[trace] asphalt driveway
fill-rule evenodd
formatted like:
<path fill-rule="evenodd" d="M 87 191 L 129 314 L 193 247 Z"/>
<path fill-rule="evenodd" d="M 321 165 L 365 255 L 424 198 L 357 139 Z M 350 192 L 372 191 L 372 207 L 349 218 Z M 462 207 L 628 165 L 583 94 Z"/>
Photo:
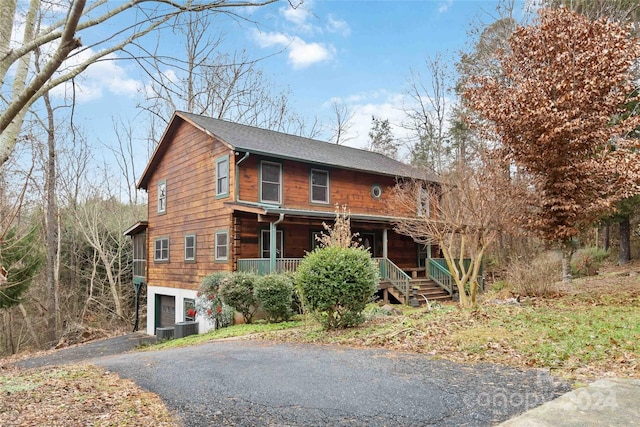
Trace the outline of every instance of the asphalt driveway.
<path fill-rule="evenodd" d="M 243 340 L 213 342 L 191 347 L 160 351 L 131 353 L 96 358 L 93 362 L 134 381 L 142 387 L 159 395 L 184 421 L 184 426 L 361 426 L 480 426 L 493 425 L 552 399 L 571 389 L 568 384 L 558 381 L 539 370 L 518 370 L 495 365 L 463 365 L 418 355 L 387 351 L 311 345 L 279 344 Z"/>

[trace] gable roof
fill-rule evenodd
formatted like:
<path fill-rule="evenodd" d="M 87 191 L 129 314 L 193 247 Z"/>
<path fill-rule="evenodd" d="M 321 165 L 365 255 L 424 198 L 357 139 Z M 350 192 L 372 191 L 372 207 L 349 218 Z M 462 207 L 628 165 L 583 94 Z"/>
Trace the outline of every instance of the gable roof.
<path fill-rule="evenodd" d="M 209 134 L 217 137 L 230 146 L 233 150 L 326 166 L 342 168 L 396 177 L 402 177 L 434 181 L 438 181 L 434 173 L 419 169 L 377 153 L 369 151 L 260 128 L 231 122 L 186 112 L 176 111 L 171 121 L 139 182 L 138 188 L 146 188 L 149 171 L 167 149 L 161 146 L 165 143 L 165 137 L 178 117 Z"/>

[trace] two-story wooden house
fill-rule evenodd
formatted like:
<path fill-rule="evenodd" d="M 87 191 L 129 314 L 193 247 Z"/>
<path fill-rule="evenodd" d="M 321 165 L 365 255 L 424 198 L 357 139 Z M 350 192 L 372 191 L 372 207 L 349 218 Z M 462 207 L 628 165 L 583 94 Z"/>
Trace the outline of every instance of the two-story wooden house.
<path fill-rule="evenodd" d="M 138 188 L 148 192 L 148 220 L 132 226 L 126 233 L 134 238 L 134 281 L 147 283 L 148 333 L 153 335 L 155 328 L 186 320 L 186 310 L 193 303 L 201 278 L 216 271 L 253 271 L 260 272 L 294 270 L 301 259 L 317 245 L 316 235 L 323 231 L 322 222 L 332 223 L 335 217 L 335 205 L 346 205 L 351 214 L 352 229 L 379 262 L 384 285 L 396 298 L 404 302 L 409 298 L 409 272 L 423 269 L 430 250 L 393 231 L 393 223 L 401 216 L 423 214 L 428 207 L 417 207 L 415 212 L 398 212 L 388 201 L 390 190 L 400 180 L 409 179 L 435 183 L 435 177 L 380 154 L 183 112 L 176 111 L 138 183 Z M 200 325 L 201 333 L 207 325 Z"/>

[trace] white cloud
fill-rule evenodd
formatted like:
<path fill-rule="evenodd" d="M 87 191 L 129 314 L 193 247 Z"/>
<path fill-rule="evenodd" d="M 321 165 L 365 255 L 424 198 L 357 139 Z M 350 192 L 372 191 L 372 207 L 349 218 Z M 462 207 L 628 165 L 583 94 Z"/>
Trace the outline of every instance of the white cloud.
<path fill-rule="evenodd" d="M 351 29 L 346 21 L 335 18 L 330 14 L 327 17 L 327 31 L 334 33 L 339 33 L 346 37 L 350 35 Z"/>
<path fill-rule="evenodd" d="M 255 32 L 253 37 L 261 47 L 267 47 L 280 46 L 288 50 L 288 54 L 289 62 L 297 69 L 307 67 L 316 63 L 330 61 L 335 55 L 335 49 L 332 45 L 328 45 L 323 43 L 308 43 L 297 36 L 292 36 L 282 33 L 259 33 Z"/>
<path fill-rule="evenodd" d="M 372 117 L 374 116 L 383 120 L 389 120 L 394 137 L 403 144 L 409 139 L 409 131 L 400 126 L 406 117 L 403 108 L 405 100 L 405 96 L 400 93 L 390 92 L 382 90 L 378 91 L 365 92 L 349 95 L 343 98 L 334 98 L 323 105 L 326 107 L 330 106 L 331 100 L 346 105 L 353 114 L 352 125 L 344 137 L 347 145 L 358 148 L 366 148 L 369 141 L 369 132 L 372 126 Z M 401 158 L 407 155 L 408 149 L 403 145 L 400 149 L 400 154 Z"/>
<path fill-rule="evenodd" d="M 280 8 L 280 11 L 286 20 L 298 25 L 303 25 L 307 23 L 308 18 L 312 15 L 311 10 L 313 2 L 310 0 L 306 0 L 292 6 Z"/>
<path fill-rule="evenodd" d="M 117 64 L 117 58 L 116 54 L 108 55 L 102 60 L 92 64 L 76 78 L 74 82 L 68 81 L 55 88 L 52 92 L 53 96 L 68 97 L 75 96 L 75 100 L 80 103 L 91 101 L 103 97 L 106 92 L 116 95 L 134 97 L 143 86 L 141 82 L 128 76 L 126 69 Z M 58 74 L 72 69 L 90 58 L 95 52 L 90 49 L 85 49 L 65 61 Z"/>
<path fill-rule="evenodd" d="M 444 13 L 448 11 L 451 7 L 453 4 L 453 0 L 445 0 L 440 3 L 438 10 L 439 13 Z"/>

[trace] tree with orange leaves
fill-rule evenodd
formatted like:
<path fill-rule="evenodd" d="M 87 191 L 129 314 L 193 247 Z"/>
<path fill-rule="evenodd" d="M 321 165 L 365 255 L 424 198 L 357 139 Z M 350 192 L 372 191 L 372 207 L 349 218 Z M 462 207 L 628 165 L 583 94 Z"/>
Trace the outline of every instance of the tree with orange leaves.
<path fill-rule="evenodd" d="M 516 170 L 531 181 L 523 202 L 522 224 L 545 240 L 557 243 L 563 250 L 563 280 L 571 281 L 569 261 L 573 251 L 572 240 L 580 230 L 604 214 L 613 212 L 616 201 L 640 193 L 640 157 L 637 153 L 638 139 L 633 138 L 640 121 L 638 115 L 628 114 L 627 107 L 638 101 L 633 79 L 633 68 L 640 56 L 640 44 L 626 28 L 605 19 L 590 21 L 583 16 L 563 8 L 540 10 L 538 20 L 534 25 L 517 28 L 508 41 L 508 48 L 497 53 L 502 72 L 498 75 L 475 76 L 467 82 L 464 95 L 478 115 L 477 123 L 485 134 L 499 141 L 501 155 L 513 164 Z"/>

